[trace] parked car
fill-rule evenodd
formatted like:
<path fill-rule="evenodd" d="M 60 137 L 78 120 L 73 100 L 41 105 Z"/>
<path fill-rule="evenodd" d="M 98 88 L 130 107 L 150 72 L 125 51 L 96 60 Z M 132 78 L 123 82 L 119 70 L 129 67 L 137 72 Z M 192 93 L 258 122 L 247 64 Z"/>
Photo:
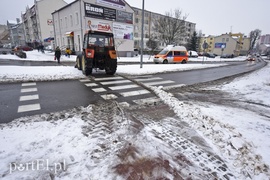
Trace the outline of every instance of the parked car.
<path fill-rule="evenodd" d="M 225 54 L 221 55 L 221 58 L 234 58 L 234 55 L 232 54 Z"/>
<path fill-rule="evenodd" d="M 203 55 L 210 58 L 215 58 L 215 55 L 212 53 L 204 53 Z"/>
<path fill-rule="evenodd" d="M 25 46 L 21 45 L 19 46 L 17 46 L 13 49 L 16 51 L 22 50 L 23 51 L 31 51 L 34 49 L 32 47 L 24 45 Z"/>
<path fill-rule="evenodd" d="M 247 60 L 250 61 L 255 61 L 255 56 L 251 55 L 248 55 Z"/>
<path fill-rule="evenodd" d="M 198 57 L 198 53 L 195 51 L 188 51 L 188 53 L 189 57 L 193 57 L 197 58 Z"/>

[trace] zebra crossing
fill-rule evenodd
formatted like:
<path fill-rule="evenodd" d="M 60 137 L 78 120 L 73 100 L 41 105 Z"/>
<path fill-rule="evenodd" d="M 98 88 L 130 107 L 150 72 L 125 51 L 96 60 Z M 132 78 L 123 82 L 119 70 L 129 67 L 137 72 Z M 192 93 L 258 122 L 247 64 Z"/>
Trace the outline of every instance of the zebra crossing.
<path fill-rule="evenodd" d="M 158 86 L 169 87 L 178 85 L 173 81 L 169 80 L 165 80 L 160 77 L 155 77 L 151 75 L 146 76 L 137 76 L 131 80 L 124 77 L 119 76 L 109 77 L 104 77 L 80 79 L 80 82 L 84 83 L 84 85 L 96 93 L 98 93 L 102 99 L 107 100 L 116 100 L 119 102 L 127 104 L 138 104 L 153 103 L 160 100 L 152 93 L 139 84 L 143 84 L 149 86 Z"/>
<path fill-rule="evenodd" d="M 19 106 L 17 112 L 20 113 L 31 111 L 34 111 L 42 109 L 39 103 L 35 103 L 37 99 L 38 101 L 39 99 L 39 95 L 37 93 L 38 89 L 36 87 L 36 83 L 34 82 L 30 82 L 32 83 L 22 83 L 21 95 L 19 99 L 21 105 Z"/>

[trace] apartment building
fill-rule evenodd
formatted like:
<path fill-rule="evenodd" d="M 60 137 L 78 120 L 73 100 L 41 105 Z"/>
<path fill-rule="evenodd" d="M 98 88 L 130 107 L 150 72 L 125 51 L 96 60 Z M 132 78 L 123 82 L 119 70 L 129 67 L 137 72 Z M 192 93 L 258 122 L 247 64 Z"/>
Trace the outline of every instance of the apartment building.
<path fill-rule="evenodd" d="M 25 38 L 23 24 L 21 23 L 19 18 L 18 17 L 16 21 L 8 20 L 7 23 L 8 30 L 10 39 L 11 47 L 14 47 L 20 45 L 24 45 L 25 43 Z"/>
<path fill-rule="evenodd" d="M 143 33 L 144 41 L 144 48 L 147 48 L 146 43 L 152 35 L 159 37 L 159 35 L 155 30 L 155 22 L 156 20 L 166 16 L 164 15 L 153 12 L 145 10 L 144 11 L 144 35 Z M 135 7 L 131 7 L 134 9 L 134 48 L 140 48 L 141 44 L 141 40 L 142 18 L 142 9 L 140 9 Z M 191 37 L 192 37 L 192 35 L 195 30 L 196 24 L 191 22 L 186 21 L 185 24 L 186 33 L 183 37 L 179 37 L 180 41 L 179 42 L 175 42 L 176 45 L 186 45 Z M 168 45 L 161 41 L 159 41 L 159 44 L 160 48 L 166 47 Z"/>
<path fill-rule="evenodd" d="M 200 40 L 199 51 L 201 52 L 205 51 L 206 52 L 213 52 L 215 39 L 215 36 L 210 35 L 206 37 L 201 37 Z M 206 43 L 208 44 L 208 47 L 205 49 L 203 49 L 203 44 Z"/>
<path fill-rule="evenodd" d="M 270 34 L 264 34 L 266 35 L 261 35 L 258 43 L 261 44 L 270 44 Z"/>
<path fill-rule="evenodd" d="M 63 0 L 34 0 L 34 5 L 30 7 L 26 7 L 26 12 L 21 14 L 22 22 L 24 27 L 25 33 L 25 40 L 27 44 L 32 46 L 35 47 L 42 43 L 46 45 L 51 43 L 43 41 L 48 39 L 52 39 L 54 36 L 53 22 L 51 13 L 58 9 L 68 4 Z"/>

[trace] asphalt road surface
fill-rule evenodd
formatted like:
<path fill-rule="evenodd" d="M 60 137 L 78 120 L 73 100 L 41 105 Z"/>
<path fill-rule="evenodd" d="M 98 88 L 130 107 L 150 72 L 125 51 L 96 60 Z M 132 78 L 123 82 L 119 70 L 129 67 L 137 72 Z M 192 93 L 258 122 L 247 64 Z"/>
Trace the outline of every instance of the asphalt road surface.
<path fill-rule="evenodd" d="M 174 87 L 184 85 L 190 85 L 198 83 L 211 81 L 234 75 L 248 72 L 263 67 L 266 63 L 260 59 L 254 62 L 243 62 L 231 63 L 227 66 L 179 72 L 150 75 L 136 76 L 121 76 L 123 75 L 108 76 L 104 74 L 99 74 L 93 73 L 93 75 L 80 80 L 53 81 L 49 82 L 14 83 L 0 83 L 0 123 L 6 123 L 20 117 L 46 113 L 53 113 L 59 111 L 70 109 L 81 106 L 86 106 L 100 101 L 115 100 L 120 103 L 124 103 L 128 105 L 138 104 L 153 101 L 157 98 L 145 85 L 169 87 Z M 30 65 L 38 65 L 38 62 L 31 62 Z M 51 62 L 41 62 L 43 65 Z M 19 63 L 14 60 L 14 64 Z M 24 63 L 17 65 L 26 65 Z"/>

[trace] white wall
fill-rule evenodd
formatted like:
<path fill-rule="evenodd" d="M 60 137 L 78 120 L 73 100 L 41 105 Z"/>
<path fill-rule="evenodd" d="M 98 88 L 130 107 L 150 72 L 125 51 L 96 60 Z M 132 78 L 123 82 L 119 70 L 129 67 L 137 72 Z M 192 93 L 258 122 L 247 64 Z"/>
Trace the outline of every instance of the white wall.
<path fill-rule="evenodd" d="M 66 46 L 67 46 L 67 37 L 66 33 L 69 32 L 74 32 L 74 45 L 75 51 L 81 51 L 83 38 L 84 33 L 88 30 L 87 26 L 87 22 L 89 18 L 90 17 L 85 17 L 85 11 L 84 2 L 114 9 L 116 8 L 114 8 L 107 5 L 107 6 L 103 4 L 98 4 L 97 5 L 96 0 L 84 0 L 80 5 L 80 1 L 75 2 L 70 4 L 64 8 L 57 12 L 53 13 L 55 36 L 56 45 L 61 47 Z M 115 40 L 117 44 L 120 40 L 122 42 L 121 43 L 117 48 L 118 51 L 126 52 L 131 51 L 133 51 L 133 48 L 134 40 L 115 39 Z M 94 20 L 112 24 L 113 22 L 114 21 L 105 20 L 101 19 L 91 18 L 91 20 Z M 121 9 L 116 9 L 123 11 L 133 13 L 133 11 L 130 6 L 126 5 L 125 10 Z M 66 23 L 66 19 L 67 21 L 69 23 Z M 134 25 L 130 24 L 128 24 L 132 26 Z M 77 18 L 78 15 L 78 20 Z M 71 19 L 72 16 L 72 21 Z"/>
<path fill-rule="evenodd" d="M 63 7 L 68 4 L 65 1 L 61 0 L 40 0 L 42 1 L 37 1 L 37 13 L 39 26 L 40 28 L 41 38 L 42 42 L 45 38 L 51 37 L 54 31 L 53 28 L 53 24 L 49 25 L 48 25 L 47 21 L 50 20 L 52 20 L 52 15 L 51 13 Z"/>

